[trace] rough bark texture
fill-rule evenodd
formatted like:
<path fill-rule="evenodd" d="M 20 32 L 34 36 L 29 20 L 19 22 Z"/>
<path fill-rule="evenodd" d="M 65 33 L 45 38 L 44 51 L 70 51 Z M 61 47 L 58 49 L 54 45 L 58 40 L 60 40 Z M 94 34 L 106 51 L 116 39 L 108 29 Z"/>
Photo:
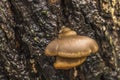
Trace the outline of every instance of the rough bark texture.
<path fill-rule="evenodd" d="M 0 80 L 120 80 L 120 25 L 120 1 L 118 0 L 0 0 Z M 74 75 L 75 71 L 74 69 L 68 70 L 58 70 L 54 69 L 53 64 L 55 60 L 55 57 L 48 57 L 44 55 L 44 50 L 47 44 L 52 40 L 57 37 L 58 32 L 63 25 L 67 26 L 76 31 L 79 35 L 83 35 L 88 36 L 96 40 L 99 45 L 99 52 L 95 54 L 88 57 L 84 64 L 81 65 L 77 67 L 77 73 L 78 71 L 76 78 Z"/>

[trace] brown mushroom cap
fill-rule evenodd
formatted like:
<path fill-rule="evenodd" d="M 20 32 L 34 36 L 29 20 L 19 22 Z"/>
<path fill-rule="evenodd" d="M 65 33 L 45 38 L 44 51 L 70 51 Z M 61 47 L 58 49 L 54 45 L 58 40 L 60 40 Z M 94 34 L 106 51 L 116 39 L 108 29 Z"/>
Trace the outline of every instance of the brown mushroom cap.
<path fill-rule="evenodd" d="M 49 43 L 45 50 L 45 54 L 49 56 L 57 56 L 69 58 L 76 58 L 85 57 L 89 55 L 91 54 L 89 53 L 96 53 L 94 52 L 98 51 L 98 46 L 95 40 L 92 39 L 88 37 L 82 36 L 68 36 L 70 37 L 65 37 L 58 39 L 53 40 L 50 44 Z"/>
<path fill-rule="evenodd" d="M 56 56 L 58 52 L 58 48 L 59 44 L 58 39 L 54 39 L 56 40 L 51 41 L 48 45 L 45 50 L 45 54 L 48 56 Z"/>
<path fill-rule="evenodd" d="M 48 0 L 48 3 L 51 4 L 55 4 L 60 2 L 60 0 Z"/>
<path fill-rule="evenodd" d="M 65 70 L 72 68 L 81 64 L 86 60 L 86 57 L 78 58 L 72 59 L 66 58 L 58 57 L 57 56 L 56 61 L 54 64 L 55 69 L 67 69 Z"/>
<path fill-rule="evenodd" d="M 60 29 L 58 37 L 61 38 L 70 36 L 74 36 L 78 34 L 77 33 L 69 28 L 64 26 L 63 26 L 61 30 Z"/>
<path fill-rule="evenodd" d="M 59 33 L 64 33 L 70 31 L 74 31 L 69 28 L 64 26 L 62 26 L 61 31 L 60 29 Z"/>

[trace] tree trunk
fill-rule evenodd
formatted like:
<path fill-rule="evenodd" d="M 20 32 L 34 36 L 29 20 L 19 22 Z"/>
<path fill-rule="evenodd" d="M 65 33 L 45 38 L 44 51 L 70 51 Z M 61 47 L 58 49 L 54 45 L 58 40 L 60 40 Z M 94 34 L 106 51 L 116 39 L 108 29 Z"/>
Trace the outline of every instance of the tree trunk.
<path fill-rule="evenodd" d="M 0 80 L 120 80 L 120 25 L 120 4 L 119 0 L 0 0 Z M 79 35 L 83 35 L 88 36 L 96 40 L 96 41 L 99 45 L 99 51 L 95 54 L 89 56 L 84 63 L 76 68 L 76 70 L 73 69 L 67 70 L 56 70 L 53 66 L 54 60 L 55 62 L 55 57 L 49 57 L 44 54 L 44 50 L 48 43 L 57 37 L 59 31 L 62 26 L 66 26 L 76 31 Z M 74 74 L 77 70 L 76 76 L 75 78 Z"/>

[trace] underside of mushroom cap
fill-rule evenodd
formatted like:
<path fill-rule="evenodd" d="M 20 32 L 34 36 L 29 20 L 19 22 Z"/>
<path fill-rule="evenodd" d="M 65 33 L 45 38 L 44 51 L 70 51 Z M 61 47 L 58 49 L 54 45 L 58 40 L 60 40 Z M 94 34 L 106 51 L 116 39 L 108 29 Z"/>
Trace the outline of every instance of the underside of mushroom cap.
<path fill-rule="evenodd" d="M 73 52 L 58 52 L 58 54 L 57 55 L 64 58 L 77 58 L 86 57 L 90 55 L 91 51 L 90 49 L 89 49 L 85 51 Z"/>
<path fill-rule="evenodd" d="M 56 61 L 54 64 L 55 69 L 64 69 L 65 70 L 70 69 L 79 65 L 83 63 L 86 59 L 86 57 L 78 58 L 73 59 L 67 58 L 58 57 L 57 56 Z"/>

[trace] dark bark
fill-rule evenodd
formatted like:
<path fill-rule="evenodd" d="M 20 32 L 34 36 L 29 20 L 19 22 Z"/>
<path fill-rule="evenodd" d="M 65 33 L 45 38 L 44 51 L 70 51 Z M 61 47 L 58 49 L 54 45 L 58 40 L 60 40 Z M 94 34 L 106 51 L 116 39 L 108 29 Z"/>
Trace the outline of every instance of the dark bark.
<path fill-rule="evenodd" d="M 120 37 L 120 5 L 119 0 L 0 0 L 0 80 L 119 80 L 120 78 Z M 84 63 L 76 68 L 78 73 L 76 77 L 74 77 L 74 73 L 75 71 L 74 69 L 68 70 L 58 70 L 54 69 L 53 64 L 55 60 L 55 57 L 48 57 L 44 55 L 44 50 L 48 43 L 52 40 L 57 37 L 58 32 L 63 25 L 67 26 L 76 31 L 79 35 L 83 35 L 88 36 L 96 40 L 99 45 L 99 50 L 97 53 L 90 56 L 87 59 Z"/>

